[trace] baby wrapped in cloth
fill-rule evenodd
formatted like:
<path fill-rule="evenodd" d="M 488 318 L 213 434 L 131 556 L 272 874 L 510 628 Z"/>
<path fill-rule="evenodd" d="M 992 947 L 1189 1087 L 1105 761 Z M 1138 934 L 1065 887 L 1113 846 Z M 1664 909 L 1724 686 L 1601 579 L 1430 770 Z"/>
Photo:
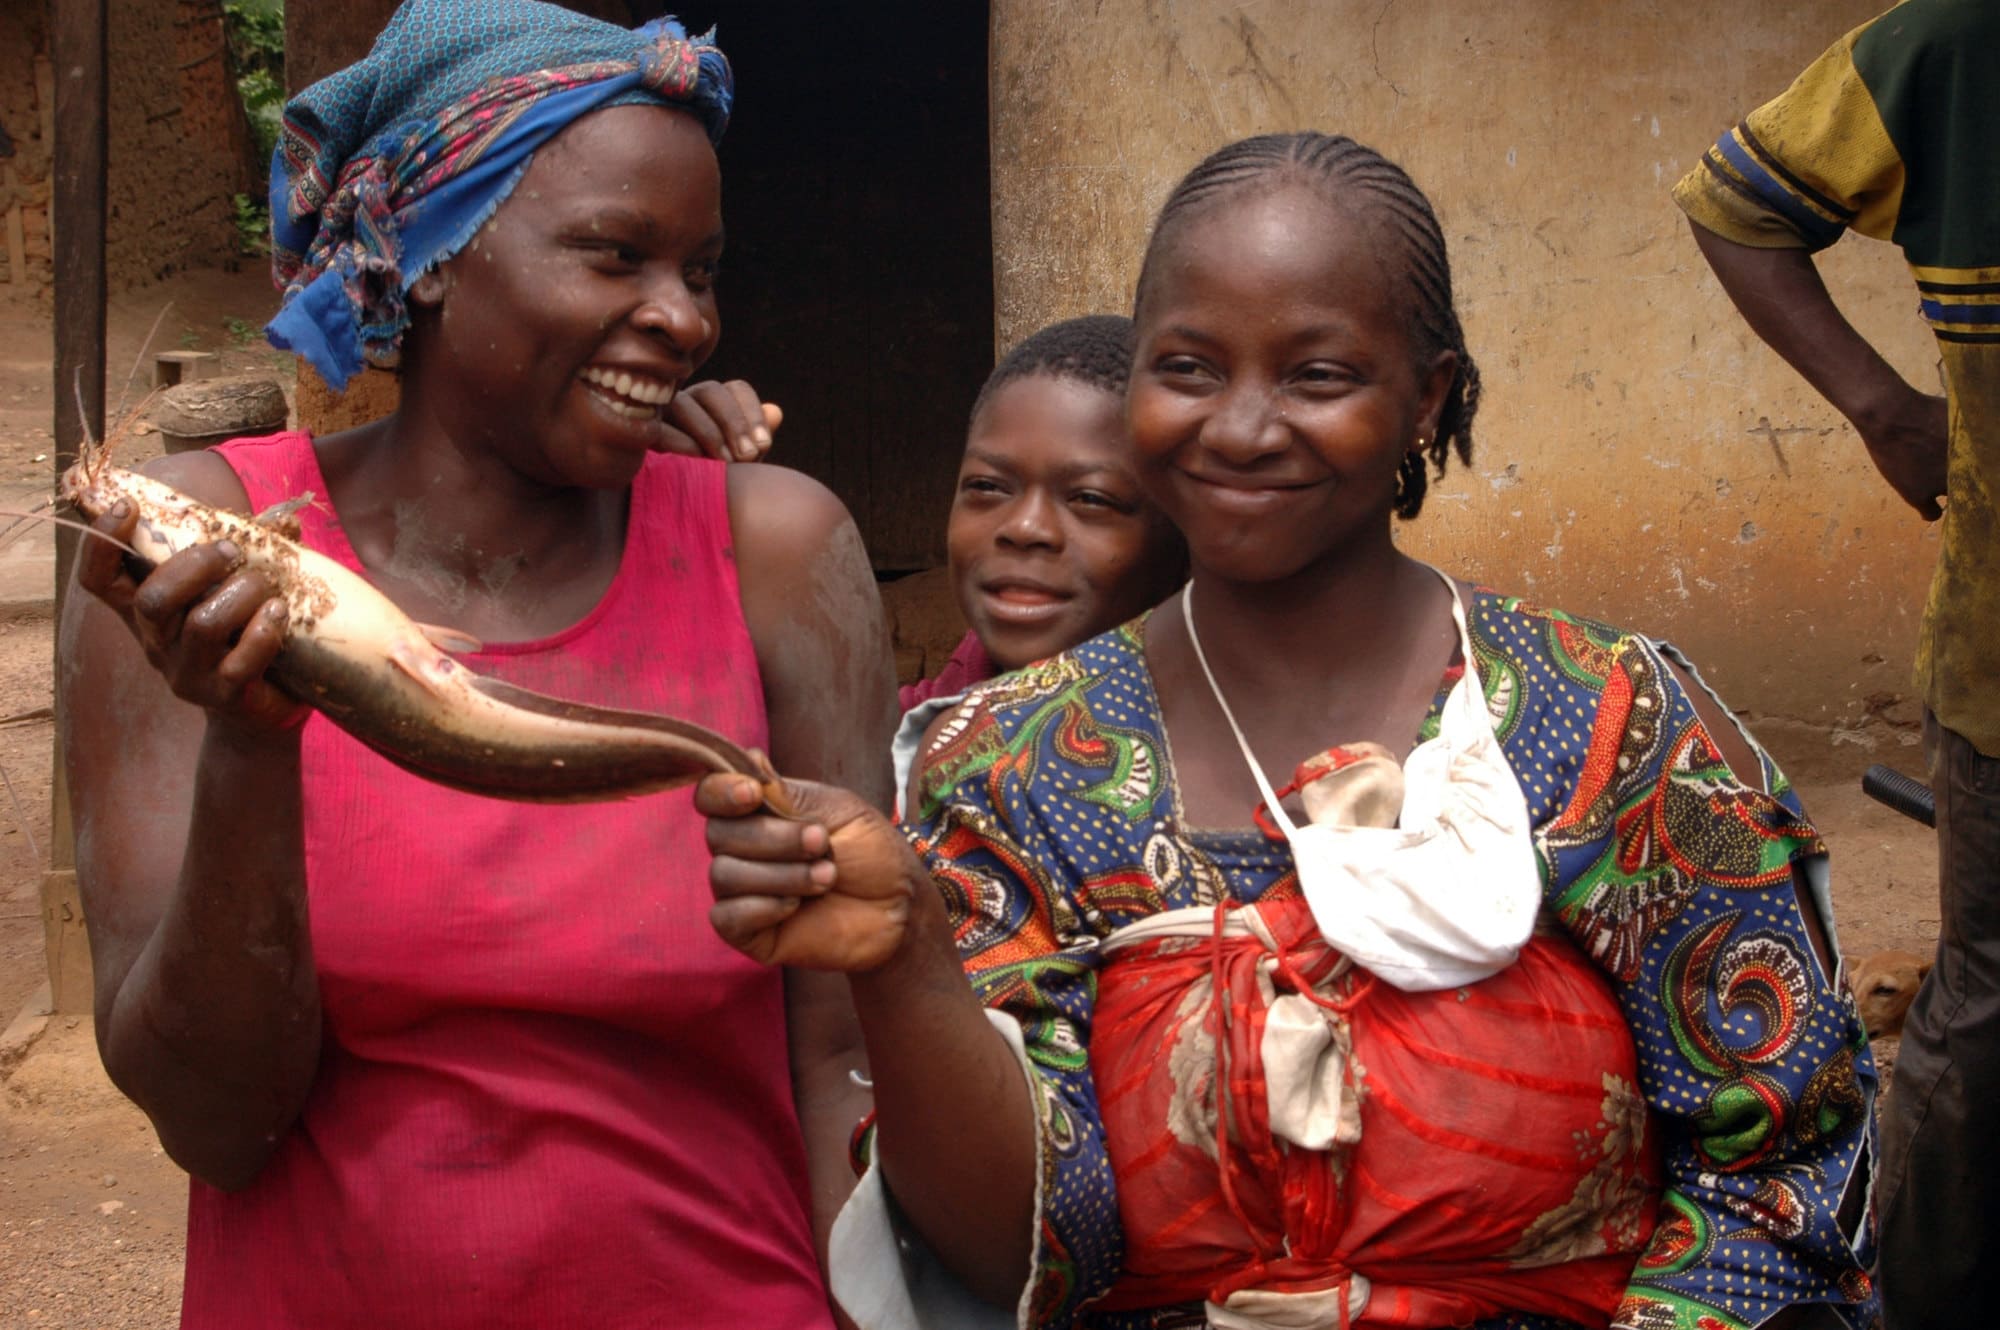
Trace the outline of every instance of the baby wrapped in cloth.
<path fill-rule="evenodd" d="M 1296 828 L 1244 743 L 1245 757 L 1299 864 L 1298 886 L 1249 904 L 1166 911 L 1107 938 L 1090 1051 L 1125 1236 L 1124 1274 L 1100 1307 L 1110 1310 L 1205 1300 L 1210 1323 L 1227 1330 L 1366 1324 L 1460 1324 L 1505 1311 L 1541 1312 L 1601 1326 L 1609 1319 L 1652 1232 L 1662 1170 L 1639 1087 L 1633 1039 L 1605 978 L 1563 933 L 1537 926 L 1541 888 L 1522 797 L 1492 734 L 1468 642 L 1461 642 L 1468 668 L 1442 709 L 1440 734 L 1413 752 L 1405 769 L 1375 744 L 1339 747 L 1302 767 L 1295 783 L 1311 822 Z"/>

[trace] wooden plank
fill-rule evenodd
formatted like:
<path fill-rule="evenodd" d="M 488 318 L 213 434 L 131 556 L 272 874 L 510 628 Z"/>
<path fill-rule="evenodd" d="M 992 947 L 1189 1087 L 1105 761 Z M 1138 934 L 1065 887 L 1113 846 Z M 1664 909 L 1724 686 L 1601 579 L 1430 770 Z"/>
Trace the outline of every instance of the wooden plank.
<path fill-rule="evenodd" d="M 158 388 L 170 387 L 185 382 L 194 382 L 210 377 L 219 361 L 215 353 L 195 350 L 169 350 L 155 353 L 154 362 L 153 387 Z"/>
<path fill-rule="evenodd" d="M 5 234 L 10 282 L 17 287 L 27 282 L 27 270 L 24 228 L 22 218 L 22 206 L 17 197 L 19 182 L 17 170 L 11 163 L 0 165 L 0 189 L 7 197 L 17 199 L 6 208 Z"/>
<path fill-rule="evenodd" d="M 52 48 L 57 73 L 51 211 L 55 285 L 54 410 L 55 442 L 54 475 L 59 476 L 73 461 L 85 433 L 98 438 L 103 422 L 106 297 L 105 239 L 108 154 L 106 100 L 106 0 L 55 0 Z M 66 543 L 73 554 L 74 532 Z M 59 554 L 59 572 L 68 571 Z"/>
<path fill-rule="evenodd" d="M 34 63 L 34 69 L 41 138 L 44 145 L 53 144 L 55 129 L 55 88 L 54 67 L 51 59 L 46 55 L 37 54 Z"/>
<path fill-rule="evenodd" d="M 53 0 L 54 135 L 51 216 L 55 276 L 54 417 L 55 439 L 54 474 L 58 477 L 73 462 L 84 436 L 102 437 L 106 324 L 107 70 L 107 0 Z M 59 723 L 55 743 L 51 868 L 42 889 L 48 967 L 58 1011 L 88 1011 L 90 989 L 88 951 L 74 877 L 74 847 Z M 75 552 L 76 532 L 58 527 L 55 598 L 60 616 Z M 62 671 L 56 670 L 57 717 L 63 715 Z"/>

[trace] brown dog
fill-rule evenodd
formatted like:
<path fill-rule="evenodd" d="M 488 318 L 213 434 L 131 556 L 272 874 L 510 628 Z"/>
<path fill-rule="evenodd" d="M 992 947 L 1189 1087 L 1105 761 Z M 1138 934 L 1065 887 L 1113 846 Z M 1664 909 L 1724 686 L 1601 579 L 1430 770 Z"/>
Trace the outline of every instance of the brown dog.
<path fill-rule="evenodd" d="M 1849 978 L 1864 1025 L 1873 1039 L 1900 1036 L 1906 1013 L 1924 978 L 1933 966 L 1931 960 L 1906 951 L 1891 950 L 1874 953 L 1861 959 L 1851 969 Z"/>

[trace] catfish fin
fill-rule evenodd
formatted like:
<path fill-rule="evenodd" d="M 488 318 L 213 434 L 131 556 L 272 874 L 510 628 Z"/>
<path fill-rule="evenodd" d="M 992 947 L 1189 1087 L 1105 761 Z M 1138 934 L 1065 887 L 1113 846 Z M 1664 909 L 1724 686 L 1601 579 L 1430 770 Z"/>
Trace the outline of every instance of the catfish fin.
<path fill-rule="evenodd" d="M 410 679 L 427 693 L 439 699 L 447 699 L 450 695 L 448 689 L 424 665 L 421 652 L 413 649 L 413 643 L 406 640 L 393 643 L 386 654 L 387 663 Z M 446 658 L 437 658 L 440 666 L 447 671 L 463 668 Z"/>
<path fill-rule="evenodd" d="M 418 623 L 414 625 L 438 650 L 455 654 L 477 653 L 483 650 L 483 642 L 476 638 L 459 630 L 444 626 Z"/>
<path fill-rule="evenodd" d="M 300 541 L 302 537 L 301 525 L 297 514 L 301 509 L 314 501 L 314 492 L 307 490 L 292 498 L 273 504 L 253 516 L 252 520 L 255 524 L 270 528 L 285 538 L 294 542 Z"/>

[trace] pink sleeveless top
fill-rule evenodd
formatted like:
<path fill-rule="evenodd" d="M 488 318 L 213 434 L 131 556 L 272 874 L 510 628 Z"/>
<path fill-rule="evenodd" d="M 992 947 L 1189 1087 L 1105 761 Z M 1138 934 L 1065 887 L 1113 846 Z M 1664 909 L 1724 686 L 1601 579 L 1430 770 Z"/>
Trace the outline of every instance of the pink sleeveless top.
<path fill-rule="evenodd" d="M 255 1183 L 235 1195 L 192 1183 L 183 1324 L 200 1330 L 264 1327 L 536 1327 L 828 1327 L 831 1321 L 811 1242 L 803 1145 L 791 1098 L 781 977 L 728 949 L 709 928 L 704 833 L 685 790 L 614 803 L 538 807 L 460 794 L 407 775 L 315 714 L 303 733 L 305 838 L 311 929 L 326 1021 L 322 1065 L 301 1117 Z M 636 478 L 624 560 L 600 605 L 561 635 L 462 656 L 471 668 L 562 698 L 685 715 L 750 746 L 767 743 L 760 677 L 737 593 L 722 464 L 658 455 Z M 327 493 L 309 437 L 290 433 L 222 445 L 257 510 L 302 492 Z M 317 504 L 302 510 L 305 544 L 359 572 L 361 565 L 331 511 Z"/>

